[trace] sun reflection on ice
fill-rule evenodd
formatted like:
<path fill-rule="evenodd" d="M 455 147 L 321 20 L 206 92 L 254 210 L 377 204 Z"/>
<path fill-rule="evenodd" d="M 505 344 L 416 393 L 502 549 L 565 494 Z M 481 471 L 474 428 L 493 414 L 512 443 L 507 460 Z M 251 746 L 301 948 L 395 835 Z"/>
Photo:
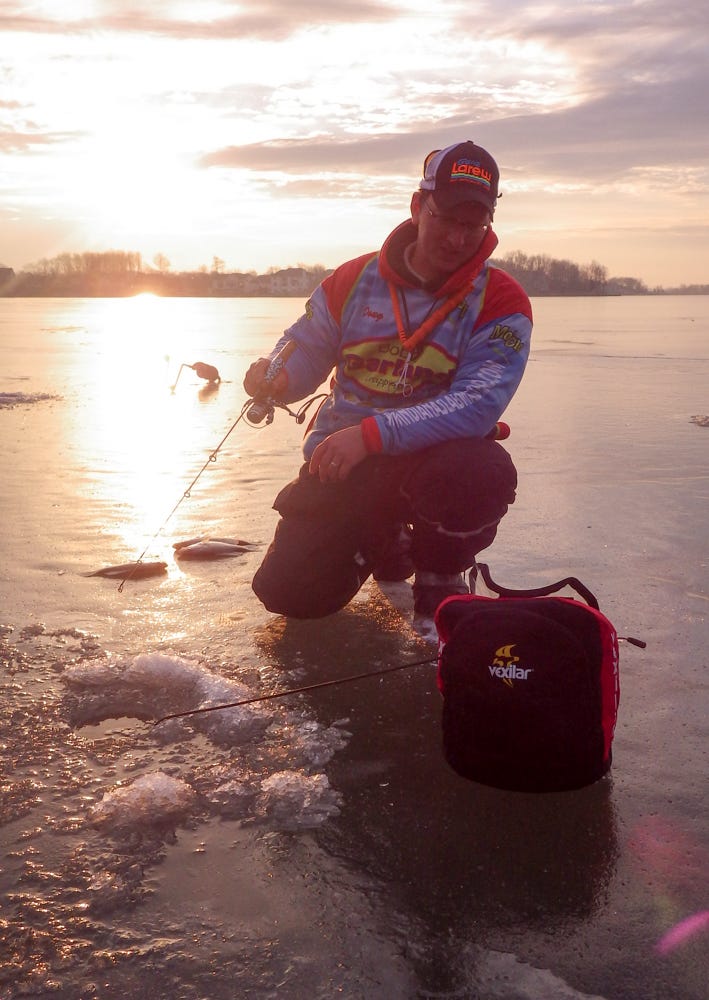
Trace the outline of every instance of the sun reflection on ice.
<path fill-rule="evenodd" d="M 87 485 L 93 496 L 99 495 L 106 505 L 106 529 L 123 537 L 128 551 L 140 550 L 160 528 L 223 433 L 223 423 L 216 424 L 203 402 L 216 399 L 216 391 L 205 395 L 203 382 L 192 372 L 182 378 L 179 393 L 171 391 L 180 362 L 193 363 L 199 355 L 200 299 L 164 299 L 148 293 L 128 299 L 94 300 L 90 303 L 87 327 L 96 335 L 85 356 L 81 421 L 82 450 L 92 456 L 92 463 L 86 471 Z"/>

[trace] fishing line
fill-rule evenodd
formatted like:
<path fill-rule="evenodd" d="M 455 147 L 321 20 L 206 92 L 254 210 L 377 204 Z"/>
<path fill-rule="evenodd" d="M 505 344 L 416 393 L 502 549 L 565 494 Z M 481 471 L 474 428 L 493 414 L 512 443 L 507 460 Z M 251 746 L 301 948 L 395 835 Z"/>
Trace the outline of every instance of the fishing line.
<path fill-rule="evenodd" d="M 160 535 L 183 501 L 189 498 L 193 489 L 209 465 L 217 461 L 218 454 L 228 438 L 242 419 L 246 425 L 254 428 L 265 419 L 267 425 L 273 422 L 275 408 L 283 409 L 299 424 L 303 424 L 308 409 L 317 399 L 326 398 L 325 393 L 320 396 L 314 396 L 301 405 L 297 412 L 293 412 L 287 405 L 271 398 L 257 399 L 249 398 L 243 405 L 238 417 L 224 435 L 219 443 L 208 456 L 207 460 L 184 491 L 173 508 L 156 531 L 117 588 L 119 593 L 123 592 L 124 584 L 132 577 L 143 560 L 148 550 Z"/>
<path fill-rule="evenodd" d="M 326 687 L 335 686 L 363 679 L 375 677 L 436 662 L 436 657 L 430 657 L 425 659 L 397 665 L 348 676 L 315 683 L 299 687 L 252 697 L 233 702 L 167 715 L 155 721 L 152 726 L 157 726 L 165 721 L 237 707 L 311 691 Z"/>
<path fill-rule="evenodd" d="M 124 585 L 133 575 L 143 560 L 146 553 L 155 540 L 162 532 L 181 504 L 185 499 L 189 498 L 192 490 L 209 465 L 217 461 L 218 453 L 232 432 L 245 415 L 252 403 L 250 398 L 243 406 L 237 418 L 225 434 L 217 446 L 209 455 L 206 461 L 180 497 L 177 502 L 149 541 L 135 562 L 131 570 L 121 581 L 117 589 L 120 594 L 123 590 Z"/>

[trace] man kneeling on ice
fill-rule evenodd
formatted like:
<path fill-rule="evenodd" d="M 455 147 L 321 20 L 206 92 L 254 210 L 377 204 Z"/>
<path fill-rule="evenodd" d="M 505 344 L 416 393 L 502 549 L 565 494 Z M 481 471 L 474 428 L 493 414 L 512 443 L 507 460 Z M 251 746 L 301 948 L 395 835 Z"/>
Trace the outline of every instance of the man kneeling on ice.
<path fill-rule="evenodd" d="M 498 195 L 499 169 L 488 151 L 466 140 L 428 155 L 421 181 L 410 202 L 411 218 L 392 231 L 381 249 L 343 264 L 324 280 L 307 303 L 304 315 L 284 333 L 270 356 L 251 364 L 243 384 L 249 396 L 290 403 L 313 393 L 332 371 L 331 389 L 304 441 L 305 462 L 297 478 L 280 491 L 273 505 L 281 516 L 273 540 L 252 584 L 265 608 L 288 617 L 311 618 L 328 615 L 346 606 L 371 573 L 379 581 L 404 580 L 414 573 L 414 626 L 427 635 L 436 606 L 448 595 L 468 592 L 464 572 L 475 563 L 475 555 L 493 542 L 498 524 L 515 498 L 516 470 L 506 450 L 495 440 L 497 423 L 521 381 L 529 351 L 533 315 L 527 295 L 512 277 L 487 262 L 498 242 L 491 225 Z"/>

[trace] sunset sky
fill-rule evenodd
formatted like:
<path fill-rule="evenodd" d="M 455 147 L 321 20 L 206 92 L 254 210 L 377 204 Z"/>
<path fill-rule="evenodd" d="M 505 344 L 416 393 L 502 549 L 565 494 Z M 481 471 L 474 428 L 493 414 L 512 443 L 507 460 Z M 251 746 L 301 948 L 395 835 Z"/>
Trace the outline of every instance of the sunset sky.
<path fill-rule="evenodd" d="M 195 269 L 219 256 L 228 270 L 258 270 L 304 263 L 331 266 L 378 246 L 390 230 L 406 217 L 425 154 L 468 137 L 489 149 L 500 164 L 502 193 L 495 224 L 500 240 L 497 256 L 513 250 L 604 264 L 610 275 L 638 277 L 652 287 L 709 282 L 709 8 L 705 0 L 580 0 L 525 2 L 514 0 L 271 0 L 150 0 L 0 0 L 0 263 L 17 269 L 64 252 L 116 249 L 140 252 L 148 265 L 162 253 L 176 270 Z"/>

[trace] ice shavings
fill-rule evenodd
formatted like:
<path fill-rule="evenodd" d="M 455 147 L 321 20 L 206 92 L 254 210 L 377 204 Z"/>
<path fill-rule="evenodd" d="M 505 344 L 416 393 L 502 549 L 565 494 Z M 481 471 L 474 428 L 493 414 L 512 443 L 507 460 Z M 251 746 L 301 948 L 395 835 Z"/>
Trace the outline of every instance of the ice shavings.
<path fill-rule="evenodd" d="M 296 765 L 308 768 L 321 768 L 329 762 L 337 752 L 347 745 L 349 734 L 346 730 L 340 728 L 337 723 L 325 728 L 314 720 L 300 720 L 278 725 L 278 732 L 286 749 L 291 768 Z"/>
<path fill-rule="evenodd" d="M 78 726 L 95 724 L 108 718 L 133 717 L 146 720 L 156 720 L 168 715 L 204 709 L 253 697 L 254 693 L 245 685 L 216 674 L 199 662 L 168 654 L 148 653 L 126 660 L 97 659 L 70 666 L 64 671 L 63 678 L 68 693 L 67 706 L 72 724 Z M 263 705 L 255 704 L 189 716 L 179 722 L 200 730 L 214 742 L 231 744 L 253 738 L 263 732 L 271 722 L 271 716 Z"/>
<path fill-rule="evenodd" d="M 513 954 L 495 951 L 477 953 L 475 960 L 475 984 L 487 1000 L 509 1000 L 513 995 L 515 1000 L 588 1000 L 608 1000 L 602 996 L 579 991 L 547 969 L 537 968 L 522 961 Z"/>
<path fill-rule="evenodd" d="M 159 772 L 141 776 L 128 785 L 116 788 L 106 793 L 102 800 L 89 810 L 89 820 L 92 825 L 104 831 L 124 832 L 128 829 L 175 825 L 188 816 L 196 798 L 195 790 L 184 781 Z"/>
<path fill-rule="evenodd" d="M 266 777 L 248 772 L 242 766 L 230 769 L 220 768 L 212 773 L 213 786 L 202 793 L 212 811 L 226 819 L 238 819 L 247 825 L 253 824 L 280 831 L 293 831 L 318 827 L 330 817 L 340 814 L 341 794 L 332 789 L 325 774 L 311 774 L 291 768 L 276 771 Z"/>
<path fill-rule="evenodd" d="M 304 829 L 318 826 L 331 816 L 338 815 L 340 811 L 341 796 L 331 788 L 326 775 L 322 774 L 309 776 L 293 771 L 282 771 L 272 774 L 261 782 L 261 791 L 257 798 L 255 806 L 255 815 L 257 820 L 268 821 L 271 826 L 284 831 Z"/>
<path fill-rule="evenodd" d="M 226 819 L 245 819 L 250 814 L 257 792 L 252 782 L 247 781 L 236 778 L 232 778 L 223 782 L 216 787 L 207 792 L 206 797 L 213 811 Z"/>
<path fill-rule="evenodd" d="M 207 794 L 206 798 L 214 811 L 225 818 L 239 818 L 284 831 L 293 831 L 316 827 L 340 812 L 341 796 L 331 788 L 325 774 L 309 775 L 293 770 L 277 772 L 261 780 L 234 778 L 223 782 Z M 152 828 L 173 827 L 186 820 L 196 805 L 197 791 L 185 781 L 158 771 L 144 775 L 127 785 L 110 790 L 89 812 L 89 823 L 104 833 L 122 834 L 132 831 L 144 832 Z"/>
<path fill-rule="evenodd" d="M 258 701 L 253 675 L 248 675 L 251 686 L 212 670 L 200 660 L 164 653 L 146 653 L 130 658 L 97 658 L 67 665 L 62 675 L 65 688 L 63 711 L 90 742 L 95 759 L 110 760 L 112 751 L 120 752 L 116 734 L 96 730 L 97 724 L 106 720 L 156 720 L 182 713 L 191 713 L 146 729 L 140 740 L 142 758 L 126 762 L 122 769 L 152 769 L 131 784 L 116 786 L 89 810 L 88 822 L 103 833 L 130 832 L 141 838 L 207 811 L 222 818 L 279 830 L 310 829 L 339 813 L 340 797 L 320 771 L 346 743 L 349 735 L 340 725 L 324 726 L 295 712 L 285 699 Z M 240 701 L 251 703 L 222 709 L 223 705 Z M 198 742 L 201 750 L 191 752 Z"/>

